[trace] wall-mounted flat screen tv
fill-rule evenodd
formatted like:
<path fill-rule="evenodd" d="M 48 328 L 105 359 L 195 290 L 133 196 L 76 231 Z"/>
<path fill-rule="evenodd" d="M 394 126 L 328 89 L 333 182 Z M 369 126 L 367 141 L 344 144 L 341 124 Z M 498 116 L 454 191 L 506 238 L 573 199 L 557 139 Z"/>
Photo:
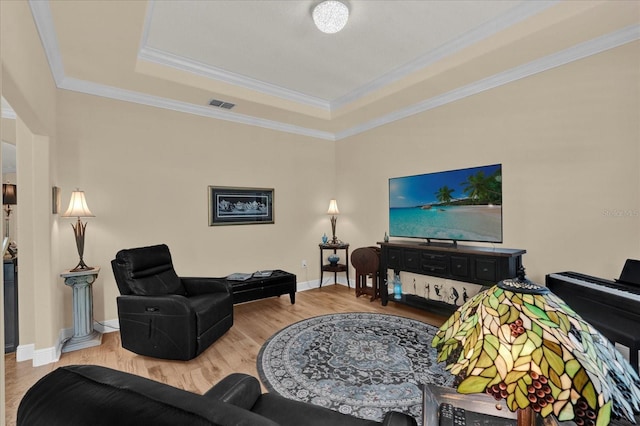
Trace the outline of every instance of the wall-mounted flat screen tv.
<path fill-rule="evenodd" d="M 503 242 L 502 227 L 502 179 L 501 164 L 491 165 L 394 178 L 389 178 L 389 235 L 393 237 L 404 237 L 441 240 L 486 242 L 499 243 Z"/>

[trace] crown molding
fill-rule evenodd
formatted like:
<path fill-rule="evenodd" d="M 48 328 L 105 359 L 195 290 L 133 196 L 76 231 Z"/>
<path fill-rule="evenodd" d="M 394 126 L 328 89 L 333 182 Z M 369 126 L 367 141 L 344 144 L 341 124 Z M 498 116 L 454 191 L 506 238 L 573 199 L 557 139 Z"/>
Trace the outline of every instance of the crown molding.
<path fill-rule="evenodd" d="M 330 111 L 330 102 L 326 100 L 311 96 L 292 90 L 235 73 L 231 72 L 157 49 L 147 46 L 143 46 L 138 53 L 138 59 L 154 63 L 226 83 L 232 85 L 241 87 L 301 104 L 306 105 L 326 111 Z"/>
<path fill-rule="evenodd" d="M 336 133 L 335 139 L 339 140 L 362 133 L 377 127 L 394 122 L 461 99 L 552 69 L 623 45 L 640 39 L 640 25 L 633 25 L 617 31 L 577 45 L 525 64 L 513 68 L 467 85 L 428 99 L 413 105 L 343 131 Z"/>
<path fill-rule="evenodd" d="M 113 87 L 65 76 L 61 57 L 48 1 L 38 0 L 29 0 L 30 7 L 55 81 L 58 88 L 83 93 L 213 118 L 331 141 L 338 141 L 408 117 L 500 86 L 602 52 L 640 39 L 640 25 L 636 24 L 522 65 L 428 99 L 413 105 L 336 133 L 328 132 L 250 116 L 226 110 L 221 110 Z"/>
<path fill-rule="evenodd" d="M 559 0 L 548 0 L 546 1 L 528 1 L 522 3 L 503 14 L 466 33 L 455 39 L 450 41 L 404 65 L 382 76 L 331 102 L 331 109 L 336 110 L 371 94 L 378 90 L 404 78 L 413 73 L 425 68 L 430 65 L 461 50 L 493 35 L 543 11 L 559 2 Z"/>
<path fill-rule="evenodd" d="M 4 119 L 16 120 L 17 116 L 14 110 L 6 110 L 3 108 L 1 117 Z"/>
<path fill-rule="evenodd" d="M 289 133 L 327 140 L 335 141 L 333 133 L 318 130 L 260 118 L 237 113 L 227 110 L 198 105 L 114 87 L 69 77 L 65 77 L 58 88 L 71 91 L 112 99 L 160 108 L 206 117 L 212 118 Z"/>
<path fill-rule="evenodd" d="M 10 119 L 14 120 L 18 117 L 17 116 L 15 112 L 5 99 L 6 98 L 2 97 L 0 99 L 1 117 L 5 119 Z"/>
<path fill-rule="evenodd" d="M 49 1 L 29 0 L 29 5 L 42 43 L 44 48 L 46 57 L 53 77 L 56 84 L 58 87 L 65 76 L 63 63 L 61 57 L 59 46 L 51 12 L 49 5 Z"/>

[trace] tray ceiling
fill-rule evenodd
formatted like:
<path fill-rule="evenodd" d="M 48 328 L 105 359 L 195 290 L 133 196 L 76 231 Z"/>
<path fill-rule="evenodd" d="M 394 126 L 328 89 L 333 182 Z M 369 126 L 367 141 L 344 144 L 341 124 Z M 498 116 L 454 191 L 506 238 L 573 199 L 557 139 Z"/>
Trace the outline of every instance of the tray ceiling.
<path fill-rule="evenodd" d="M 58 88 L 108 97 L 332 140 L 337 140 L 401 118 L 606 50 L 640 39 L 639 2 L 597 2 L 529 1 L 347 0 L 351 16 L 344 30 L 336 34 L 324 34 L 315 28 L 310 13 L 317 1 L 306 0 L 124 1 L 29 1 Z M 207 105 L 214 98 L 237 105 L 230 111 Z"/>

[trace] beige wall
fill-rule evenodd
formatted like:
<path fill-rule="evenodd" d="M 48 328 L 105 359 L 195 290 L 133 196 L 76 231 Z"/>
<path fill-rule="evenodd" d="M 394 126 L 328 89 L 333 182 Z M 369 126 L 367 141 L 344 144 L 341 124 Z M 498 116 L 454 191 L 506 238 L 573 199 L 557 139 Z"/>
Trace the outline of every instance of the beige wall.
<path fill-rule="evenodd" d="M 0 92 L 19 116 L 16 126 L 10 126 L 18 148 L 37 145 L 42 148 L 34 158 L 23 155 L 23 162 L 32 166 L 23 177 L 19 175 L 16 183 L 20 189 L 20 205 L 30 204 L 25 200 L 38 199 L 32 210 L 17 210 L 17 219 L 21 224 L 20 239 L 25 248 L 20 259 L 19 286 L 20 343 L 42 348 L 54 346 L 59 329 L 65 325 L 59 315 L 60 301 L 56 294 L 56 281 L 51 266 L 52 249 L 51 242 L 53 221 L 50 214 L 40 209 L 42 193 L 50 188 L 52 179 L 50 163 L 53 150 L 53 140 L 48 137 L 55 137 L 56 89 L 27 2 L 2 2 L 0 4 L 0 23 L 1 81 Z M 25 182 L 32 182 L 38 190 L 29 194 Z M 4 402 L 0 410 L 0 422 L 4 425 Z M 4 400 L 4 373 L 0 385 Z M 20 270 L 28 271 L 24 277 Z"/>
<path fill-rule="evenodd" d="M 50 165 L 51 154 L 49 137 L 33 134 L 18 116 L 16 133 L 17 147 L 17 163 L 18 177 L 17 184 L 20 191 L 20 208 L 17 213 L 19 250 L 18 255 L 19 262 L 18 273 L 20 345 L 35 344 L 35 350 L 52 347 L 58 339 L 60 330 L 64 324 L 59 302 L 66 295 L 57 278 L 59 271 L 53 267 L 54 253 L 58 251 L 54 247 L 54 219 L 51 213 L 51 188 Z"/>
<path fill-rule="evenodd" d="M 617 277 L 626 257 L 640 257 L 639 225 L 640 197 L 638 162 L 639 130 L 638 43 L 630 44 L 403 120 L 336 143 L 327 142 L 246 126 L 66 92 L 59 95 L 60 180 L 64 206 L 74 185 L 84 189 L 96 218 L 89 221 L 85 260 L 105 268 L 96 286 L 96 319 L 114 319 L 117 290 L 107 263 L 119 248 L 163 242 L 170 244 L 179 273 L 217 275 L 277 266 L 295 272 L 302 283 L 318 278 L 317 242 L 321 234 L 330 230 L 325 212 L 328 198 L 336 196 L 340 205 L 337 235 L 355 247 L 379 242 L 387 228 L 387 181 L 389 177 L 501 162 L 504 169 L 504 243 L 500 246 L 527 249 L 524 261 L 529 276 L 542 284 L 545 273 L 574 270 L 602 277 Z M 276 189 L 276 225 L 207 227 L 206 185 L 270 186 Z M 75 254 L 72 238 L 63 231 L 59 244 L 64 258 L 58 269 L 74 264 Z M 309 260 L 309 270 L 300 269 L 300 259 Z"/>
<path fill-rule="evenodd" d="M 351 225 L 347 238 L 357 246 L 379 241 L 388 227 L 388 178 L 392 177 L 496 163 L 503 163 L 504 217 L 504 242 L 501 247 L 527 249 L 523 260 L 529 277 L 542 284 L 547 273 L 571 270 L 606 278 L 618 277 L 626 258 L 640 258 L 640 179 L 639 175 L 640 117 L 640 46 L 637 42 L 482 93 L 339 142 L 336 149 L 338 192 L 342 212 Z"/>
<path fill-rule="evenodd" d="M 330 232 L 329 220 L 326 214 L 329 199 L 334 197 L 335 166 L 334 143 L 330 142 L 143 106 L 63 91 L 59 95 L 58 137 L 61 142 L 58 160 L 63 207 L 67 205 L 70 193 L 76 186 L 85 191 L 89 207 L 96 217 L 88 219 L 84 259 L 86 263 L 104 268 L 94 287 L 94 307 L 96 320 L 117 318 L 115 299 L 118 293 L 109 262 L 120 249 L 167 242 L 173 255 L 175 268 L 180 275 L 223 276 L 231 273 L 280 268 L 297 274 L 301 283 L 318 277 L 318 243 L 323 232 Z M 207 189 L 208 185 L 275 188 L 275 224 L 209 227 Z M 59 219 L 61 230 L 59 245 L 62 259 L 58 269 L 69 268 L 77 263 L 74 241 L 66 219 Z M 308 260 L 308 270 L 301 269 L 302 259 Z"/>

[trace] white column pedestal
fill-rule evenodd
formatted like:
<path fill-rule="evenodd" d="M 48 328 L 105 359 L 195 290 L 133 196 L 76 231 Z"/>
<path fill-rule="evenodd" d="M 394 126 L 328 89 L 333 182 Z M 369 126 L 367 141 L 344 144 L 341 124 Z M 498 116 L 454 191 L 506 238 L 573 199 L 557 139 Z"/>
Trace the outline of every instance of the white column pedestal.
<path fill-rule="evenodd" d="M 102 334 L 93 329 L 93 307 L 92 284 L 96 279 L 100 270 L 99 266 L 93 269 L 74 272 L 66 271 L 60 275 L 64 280 L 65 284 L 71 287 L 73 291 L 73 317 L 74 333 L 72 337 L 64 343 L 62 350 L 63 353 L 99 345 L 101 344 Z"/>

